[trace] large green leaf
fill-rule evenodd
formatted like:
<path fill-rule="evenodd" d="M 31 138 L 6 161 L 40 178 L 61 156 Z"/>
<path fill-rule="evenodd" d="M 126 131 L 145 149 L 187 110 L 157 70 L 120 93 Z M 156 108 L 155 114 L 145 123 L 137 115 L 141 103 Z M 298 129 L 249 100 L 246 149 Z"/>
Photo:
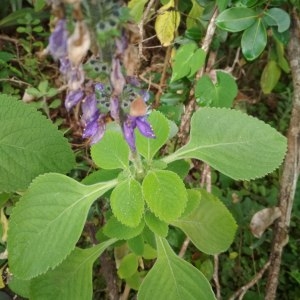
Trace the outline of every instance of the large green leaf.
<path fill-rule="evenodd" d="M 89 209 L 94 200 L 113 187 L 118 183 L 115 179 L 111 181 L 88 186 L 83 185 L 68 177 L 60 174 L 49 173 L 40 176 L 33 181 L 28 190 L 14 208 L 9 222 L 8 241 L 9 261 L 10 269 L 15 276 L 21 279 L 29 279 L 46 272 L 49 268 L 53 268 L 63 261 L 66 257 L 74 248 L 81 234 L 87 215 Z"/>
<path fill-rule="evenodd" d="M 164 299 L 181 300 L 185 299 L 192 300 L 215 300 L 215 297 L 208 281 L 200 271 L 184 260 L 176 256 L 166 240 L 161 238 L 157 238 L 157 243 L 158 257 L 155 264 L 145 278 L 140 287 L 138 294 L 138 300 L 166 300 Z"/>
<path fill-rule="evenodd" d="M 254 24 L 243 32 L 241 43 L 242 51 L 247 60 L 251 61 L 257 58 L 262 52 L 264 50 L 267 43 L 267 34 L 265 26 L 263 23 L 261 18 L 258 18 Z"/>
<path fill-rule="evenodd" d="M 224 30 L 232 32 L 236 32 L 244 30 L 251 26 L 255 21 L 258 15 L 258 13 L 254 10 L 250 8 L 240 7 L 235 7 L 223 11 L 218 17 L 216 21 L 217 26 Z"/>
<path fill-rule="evenodd" d="M 124 139 L 123 135 L 119 132 L 111 130 L 107 130 L 103 138 L 97 143 L 92 146 L 91 151 L 91 155 L 94 162 L 100 167 L 104 169 L 116 169 L 120 168 L 125 169 L 129 166 L 129 148 L 127 144 Z"/>
<path fill-rule="evenodd" d="M 92 299 L 93 292 L 92 281 L 92 269 L 94 261 L 102 254 L 104 250 L 117 240 L 112 239 L 88 249 L 75 248 L 71 254 L 57 267 L 53 270 L 49 271 L 45 274 L 33 279 L 30 288 L 30 300 L 73 300 Z"/>
<path fill-rule="evenodd" d="M 32 107 L 13 97 L 1 94 L 0 97 L 0 144 L 0 191 L 7 191 L 7 192 L 26 189 L 32 180 L 38 175 L 49 172 L 67 173 L 73 167 L 75 163 L 74 155 L 67 141 L 59 130 L 48 120 Z"/>
<path fill-rule="evenodd" d="M 195 88 L 195 93 L 196 99 L 199 105 L 203 106 L 224 107 L 231 108 L 233 101 L 236 96 L 238 91 L 236 82 L 233 77 L 229 74 L 223 71 L 216 71 L 216 83 L 214 84 L 208 75 L 202 76 L 197 82 Z"/>
<path fill-rule="evenodd" d="M 110 200 L 111 206 L 113 213 L 118 220 L 123 224 L 130 227 L 137 227 L 141 220 L 144 210 L 144 201 L 142 193 L 142 188 L 139 182 L 132 178 L 128 178 L 128 179 L 118 184 L 112 192 Z"/>
<path fill-rule="evenodd" d="M 227 250 L 232 242 L 233 241 L 237 226 L 232 216 L 228 210 L 220 200 L 204 190 L 201 190 L 202 197 L 200 203 L 197 208 L 193 210 L 191 214 L 185 216 L 171 223 L 181 229 L 182 229 L 200 251 L 209 254 L 216 254 Z"/>
<path fill-rule="evenodd" d="M 193 115 L 191 125 L 191 134 L 189 143 L 169 156 L 162 159 L 168 163 L 175 160 L 185 158 L 196 158 L 204 161 L 216 169 L 228 176 L 236 180 L 243 179 L 247 180 L 263 176 L 271 172 L 280 165 L 283 160 L 286 150 L 287 145 L 286 138 L 270 126 L 259 120 L 236 110 L 215 108 L 201 108 Z"/>
<path fill-rule="evenodd" d="M 158 111 L 153 111 L 150 115 L 148 119 L 151 125 L 156 136 L 156 138 L 152 139 L 147 138 L 140 134 L 140 132 L 136 129 L 136 145 L 139 153 L 149 161 L 151 160 L 160 148 L 164 145 L 168 138 L 170 129 L 168 121 L 163 114 Z"/>
<path fill-rule="evenodd" d="M 289 29 L 290 25 L 290 18 L 289 14 L 285 11 L 279 8 L 274 7 L 270 9 L 265 11 L 264 14 L 264 21 L 270 26 L 276 26 L 278 27 L 278 31 L 279 33 L 284 32 Z"/>
<path fill-rule="evenodd" d="M 168 224 L 162 221 L 158 218 L 152 213 L 150 211 L 146 211 L 145 215 L 144 216 L 145 222 L 150 229 L 156 234 L 162 237 L 166 237 L 168 233 Z"/>
<path fill-rule="evenodd" d="M 169 222 L 178 218 L 183 212 L 187 202 L 187 193 L 184 184 L 178 175 L 173 172 L 165 170 L 156 170 L 154 171 L 150 171 L 145 177 L 142 184 L 143 193 L 145 200 L 149 207 L 152 212 L 160 219 L 165 222 Z"/>

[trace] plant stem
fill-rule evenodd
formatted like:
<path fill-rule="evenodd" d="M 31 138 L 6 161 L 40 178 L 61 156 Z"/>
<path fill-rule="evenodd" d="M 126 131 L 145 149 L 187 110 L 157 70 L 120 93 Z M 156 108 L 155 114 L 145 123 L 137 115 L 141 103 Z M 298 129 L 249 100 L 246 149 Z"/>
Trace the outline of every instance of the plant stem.
<path fill-rule="evenodd" d="M 276 292 L 278 284 L 281 260 L 284 246 L 287 244 L 288 238 L 288 232 L 296 187 L 300 169 L 300 162 L 299 164 L 300 155 L 300 87 L 300 21 L 295 8 L 292 15 L 293 26 L 291 30 L 291 38 L 288 47 L 288 53 L 292 74 L 294 91 L 293 96 L 293 102 L 292 113 L 288 133 L 288 149 L 283 168 L 283 172 L 280 185 L 280 195 L 278 205 L 281 211 L 281 216 L 275 225 L 273 243 L 270 257 L 271 261 L 269 270 L 268 279 L 265 296 L 265 300 L 274 300 L 276 296 Z"/>

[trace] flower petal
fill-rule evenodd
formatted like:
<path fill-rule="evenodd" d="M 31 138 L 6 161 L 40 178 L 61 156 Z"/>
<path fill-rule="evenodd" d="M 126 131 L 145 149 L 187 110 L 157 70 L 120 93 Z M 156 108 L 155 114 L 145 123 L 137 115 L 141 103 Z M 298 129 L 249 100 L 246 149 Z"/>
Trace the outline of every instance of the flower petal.
<path fill-rule="evenodd" d="M 156 137 L 152 128 L 151 124 L 147 121 L 145 117 L 137 117 L 136 120 L 136 125 L 139 130 L 141 134 L 148 138 L 156 138 Z"/>
<path fill-rule="evenodd" d="M 55 59 L 59 59 L 67 56 L 67 44 L 68 32 L 66 26 L 66 20 L 64 19 L 60 19 L 57 23 L 54 30 L 50 36 L 49 39 L 49 51 L 53 58 Z"/>
<path fill-rule="evenodd" d="M 95 94 L 89 94 L 83 101 L 81 107 L 83 115 L 82 116 L 82 120 L 86 123 L 90 122 L 94 119 L 99 117 L 100 114 L 97 107 L 97 103 Z"/>
<path fill-rule="evenodd" d="M 123 127 L 123 131 L 124 135 L 126 141 L 130 147 L 132 151 L 136 151 L 135 138 L 134 130 L 136 126 L 135 119 L 136 118 L 131 118 L 130 115 L 124 123 Z"/>
<path fill-rule="evenodd" d="M 68 111 L 83 99 L 84 95 L 83 91 L 81 90 L 74 90 L 76 91 L 71 91 L 67 94 L 65 102 L 65 106 Z"/>

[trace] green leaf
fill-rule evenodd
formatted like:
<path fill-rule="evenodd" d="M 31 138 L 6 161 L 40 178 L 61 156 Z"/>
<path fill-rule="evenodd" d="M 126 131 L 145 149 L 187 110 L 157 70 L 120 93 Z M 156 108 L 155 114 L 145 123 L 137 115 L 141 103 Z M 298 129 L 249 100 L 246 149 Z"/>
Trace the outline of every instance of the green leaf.
<path fill-rule="evenodd" d="M 127 242 L 129 249 L 137 255 L 140 256 L 142 256 L 144 252 L 144 239 L 142 235 L 139 235 L 131 239 L 127 240 Z"/>
<path fill-rule="evenodd" d="M 136 23 L 140 22 L 142 18 L 143 14 L 144 7 L 147 2 L 147 0 L 130 0 L 128 3 L 128 7 L 130 10 L 130 14 L 133 18 Z"/>
<path fill-rule="evenodd" d="M 281 70 L 277 64 L 274 60 L 269 60 L 263 71 L 261 76 L 260 83 L 262 90 L 264 94 L 269 94 L 274 88 L 278 82 L 280 78 L 281 74 Z"/>
<path fill-rule="evenodd" d="M 150 229 L 151 230 L 156 234 L 162 237 L 166 237 L 168 233 L 168 224 L 164 222 L 157 218 L 154 214 L 149 211 L 147 211 L 144 216 L 145 222 Z"/>
<path fill-rule="evenodd" d="M 47 92 L 49 83 L 48 80 L 43 80 L 45 81 L 41 81 L 38 86 L 38 90 L 43 94 L 45 94 Z"/>
<path fill-rule="evenodd" d="M 177 11 L 173 9 L 175 5 L 174 0 L 170 0 L 167 4 L 161 7 L 158 11 L 158 15 L 155 22 L 155 29 L 157 36 L 157 37 L 163 46 L 169 46 L 174 39 L 175 33 L 179 25 L 180 21 L 180 13 Z"/>
<path fill-rule="evenodd" d="M 29 298 L 30 296 L 30 290 L 31 280 L 21 280 L 14 276 L 13 275 L 11 280 L 9 280 L 8 285 L 11 291 L 12 291 L 20 296 L 24 298 Z"/>
<path fill-rule="evenodd" d="M 289 29 L 290 25 L 290 18 L 289 14 L 285 11 L 279 8 L 274 7 L 266 11 L 264 11 L 264 21 L 270 26 L 277 26 L 278 28 L 278 32 L 280 33 L 285 31 Z"/>
<path fill-rule="evenodd" d="M 176 256 L 166 240 L 161 238 L 157 238 L 157 243 L 158 257 L 156 262 L 145 278 L 140 287 L 138 294 L 138 299 L 143 300 L 166 300 L 164 299 L 181 300 L 185 299 L 192 300 L 214 300 L 216 299 L 209 283 L 203 274 L 197 269 L 182 259 Z"/>
<path fill-rule="evenodd" d="M 130 277 L 137 271 L 138 267 L 138 258 L 134 253 L 130 253 L 123 258 L 121 262 L 117 274 L 118 272 L 118 276 L 122 279 Z"/>
<path fill-rule="evenodd" d="M 0 144 L 0 192 L 4 191 L 8 192 L 26 189 L 32 180 L 32 179 L 41 174 L 48 172 L 66 173 L 74 166 L 75 162 L 74 155 L 67 141 L 59 130 L 48 120 L 32 107 L 27 105 L 13 97 L 2 94 L 0 97 Z"/>
<path fill-rule="evenodd" d="M 112 192 L 110 200 L 112 211 L 116 218 L 123 224 L 130 227 L 137 227 L 141 220 L 144 210 L 144 200 L 142 194 L 142 190 L 141 186 L 139 182 L 132 178 L 128 178 L 128 179 L 118 184 Z"/>
<path fill-rule="evenodd" d="M 199 190 L 193 189 L 187 189 L 188 199 L 186 207 L 183 214 L 182 214 L 181 218 L 185 216 L 187 216 L 191 214 L 199 205 L 201 198 L 201 194 Z"/>
<path fill-rule="evenodd" d="M 104 227 L 103 231 L 105 235 L 111 238 L 116 238 L 122 240 L 126 240 L 131 239 L 137 236 L 143 231 L 144 225 L 145 225 L 143 219 L 138 226 L 134 228 L 126 226 L 121 223 L 113 216 L 107 221 L 107 222 Z"/>
<path fill-rule="evenodd" d="M 152 139 L 146 138 L 136 129 L 136 145 L 139 153 L 149 161 L 151 160 L 160 148 L 164 145 L 168 138 L 169 134 L 169 125 L 168 121 L 163 114 L 158 111 L 153 111 L 150 115 L 148 119 L 154 131 L 156 138 Z"/>
<path fill-rule="evenodd" d="M 183 160 L 176 160 L 178 161 L 174 161 L 168 164 L 167 167 L 168 170 L 173 172 L 177 174 L 180 178 L 184 179 L 188 174 L 190 169 L 190 165 L 187 161 Z"/>
<path fill-rule="evenodd" d="M 173 69 L 171 80 L 173 82 L 180 79 L 184 77 L 189 77 L 194 75 L 197 71 L 199 69 L 203 66 L 205 62 L 206 52 L 197 46 L 196 43 L 188 43 L 181 46 L 177 51 L 174 58 Z"/>
<path fill-rule="evenodd" d="M 241 7 L 235 7 L 233 8 L 227 9 L 225 10 L 217 17 L 216 24 L 218 27 L 224 30 L 232 32 L 237 32 L 242 31 L 248 28 L 254 23 L 258 16 L 258 13 L 254 10 L 249 8 Z"/>
<path fill-rule="evenodd" d="M 89 186 L 85 186 L 70 178 L 60 174 L 50 173 L 37 177 L 13 210 L 9 223 L 8 240 L 9 261 L 10 269 L 15 276 L 21 279 L 29 279 L 45 272 L 50 268 L 53 268 L 63 261 L 66 257 L 74 248 L 80 236 L 89 210 L 92 203 L 100 196 L 117 184 L 116 180 Z"/>
<path fill-rule="evenodd" d="M 203 7 L 199 5 L 199 4 L 196 0 L 192 0 L 192 6 L 191 10 L 190 10 L 186 20 L 186 28 L 188 29 L 199 26 L 201 16 L 202 16 L 204 9 Z"/>
<path fill-rule="evenodd" d="M 229 74 L 223 71 L 216 71 L 217 82 L 214 84 L 208 75 L 202 76 L 197 82 L 195 88 L 195 93 L 196 99 L 199 104 L 203 106 L 224 107 L 230 108 L 237 94 L 238 90 L 237 85 L 233 77 Z"/>
<path fill-rule="evenodd" d="M 129 148 L 122 134 L 118 132 L 111 130 L 107 130 L 102 139 L 91 147 L 91 155 L 94 162 L 100 167 L 104 169 L 116 169 L 120 168 L 125 169 L 129 166 Z"/>
<path fill-rule="evenodd" d="M 172 224 L 180 228 L 191 240 L 198 249 L 207 254 L 217 254 L 225 251 L 228 249 L 234 238 L 237 226 L 232 216 L 228 210 L 220 200 L 204 190 L 201 190 L 202 197 L 197 209 L 193 210 L 191 214 L 185 216 L 173 222 Z"/>
<path fill-rule="evenodd" d="M 232 178 L 238 180 L 247 180 L 263 176 L 271 172 L 280 165 L 285 155 L 287 145 L 286 138 L 270 126 L 257 119 L 235 110 L 214 108 L 201 108 L 192 116 L 190 141 L 183 147 L 178 150 L 174 153 L 162 159 L 167 163 L 178 159 L 189 158 L 196 158 L 204 161 L 219 171 Z"/>
<path fill-rule="evenodd" d="M 107 170 L 105 169 L 101 169 L 91 173 L 82 180 L 81 183 L 88 185 L 94 184 L 100 182 L 112 180 L 118 177 L 118 176 L 121 171 L 120 169 Z"/>
<path fill-rule="evenodd" d="M 267 43 L 267 34 L 266 29 L 263 23 L 261 18 L 260 18 L 256 20 L 256 21 L 253 25 L 244 31 L 241 42 L 242 51 L 244 55 L 247 60 L 251 61 L 257 58 L 262 52 L 264 50 Z"/>
<path fill-rule="evenodd" d="M 178 218 L 183 212 L 186 205 L 187 199 L 187 193 L 184 184 L 178 175 L 173 172 L 165 170 L 157 170 L 155 171 L 150 171 L 145 177 L 142 184 L 143 192 L 144 197 L 148 205 L 151 210 L 158 218 L 167 223 Z"/>
<path fill-rule="evenodd" d="M 93 292 L 92 281 L 92 269 L 94 261 L 102 254 L 104 250 L 117 240 L 111 239 L 91 248 L 85 249 L 75 248 L 71 254 L 57 267 L 53 270 L 49 271 L 45 274 L 33 279 L 30 288 L 30 300 L 52 300 L 54 299 L 59 300 L 73 300 L 92 299 Z"/>

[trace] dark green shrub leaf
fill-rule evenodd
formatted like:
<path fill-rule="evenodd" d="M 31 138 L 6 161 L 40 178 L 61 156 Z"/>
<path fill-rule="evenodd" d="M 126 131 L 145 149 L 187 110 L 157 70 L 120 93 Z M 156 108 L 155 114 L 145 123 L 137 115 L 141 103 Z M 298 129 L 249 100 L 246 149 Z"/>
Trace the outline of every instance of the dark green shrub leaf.
<path fill-rule="evenodd" d="M 254 10 L 249 8 L 241 7 L 235 7 L 223 11 L 218 17 L 216 21 L 217 26 L 222 29 L 228 31 L 232 32 L 236 32 L 244 30 L 251 26 L 254 23 L 258 16 L 258 13 Z"/>
<path fill-rule="evenodd" d="M 206 300 L 215 300 L 215 297 L 208 281 L 200 271 L 176 255 L 171 248 L 166 240 L 161 238 L 157 238 L 157 245 L 158 257 L 156 262 L 145 278 L 140 287 L 138 294 L 138 300 L 166 300 L 164 299 L 180 300 L 186 299 L 193 300 L 205 299 Z"/>
<path fill-rule="evenodd" d="M 140 256 L 142 256 L 144 252 L 144 239 L 142 235 L 139 235 L 131 239 L 127 240 L 127 242 L 129 249 L 137 255 Z"/>
<path fill-rule="evenodd" d="M 30 288 L 30 300 L 52 300 L 54 299 L 59 300 L 73 300 L 92 299 L 93 292 L 92 281 L 92 269 L 94 261 L 102 254 L 104 250 L 117 240 L 112 239 L 88 249 L 75 248 L 67 258 L 59 266 L 54 269 L 49 271 L 45 274 L 33 279 Z"/>
<path fill-rule="evenodd" d="M 140 183 L 132 178 L 130 178 L 118 184 L 112 192 L 110 200 L 112 211 L 116 218 L 123 224 L 130 227 L 137 227 L 141 220 L 144 210 L 144 200 L 142 194 L 142 189 Z"/>
<path fill-rule="evenodd" d="M 289 14 L 285 11 L 279 8 L 274 7 L 264 12 L 264 21 L 270 26 L 277 26 L 278 28 L 278 32 L 281 33 L 289 29 L 290 25 L 290 18 Z"/>
<path fill-rule="evenodd" d="M 32 107 L 27 105 L 13 97 L 1 94 L 0 97 L 0 144 L 0 191 L 13 191 L 26 189 L 32 180 L 38 175 L 49 172 L 67 173 L 73 167 L 75 163 L 74 155 L 67 141 L 59 130 L 48 120 Z"/>
<path fill-rule="evenodd" d="M 165 170 L 158 170 L 154 171 L 150 171 L 145 177 L 142 184 L 143 193 L 145 200 L 149 207 L 152 212 L 160 219 L 165 222 L 169 222 L 178 218 L 183 212 L 186 205 L 187 199 L 187 193 L 184 184 L 178 175 L 173 172 Z"/>
<path fill-rule="evenodd" d="M 221 201 L 204 190 L 201 190 L 202 198 L 197 208 L 193 210 L 191 214 L 186 215 L 178 220 L 174 221 L 172 224 L 180 228 L 191 240 L 198 249 L 207 254 L 216 254 L 227 250 L 232 242 L 233 241 L 237 226 L 231 214 Z"/>
<path fill-rule="evenodd" d="M 281 70 L 277 64 L 274 60 L 269 60 L 263 71 L 261 76 L 260 83 L 262 90 L 264 94 L 269 94 L 274 88 L 278 82 L 280 78 L 281 74 Z"/>
<path fill-rule="evenodd" d="M 122 134 L 119 132 L 111 130 L 107 130 L 104 135 L 104 136 L 98 143 L 94 144 L 91 148 L 91 155 L 94 162 L 100 167 L 104 169 L 116 169 L 120 168 L 125 169 L 129 166 L 129 148 Z"/>
<path fill-rule="evenodd" d="M 21 279 L 29 279 L 46 272 L 49 268 L 53 268 L 63 261 L 66 257 L 74 248 L 81 234 L 91 204 L 100 196 L 117 184 L 116 180 L 111 181 L 88 186 L 83 185 L 68 177 L 60 174 L 50 173 L 38 177 L 33 181 L 28 190 L 17 204 L 12 213 L 9 224 L 8 239 L 9 263 L 11 272 L 17 277 Z"/>
<path fill-rule="evenodd" d="M 281 164 L 285 155 L 287 145 L 285 137 L 268 125 L 257 119 L 235 110 L 215 108 L 201 108 L 193 115 L 191 125 L 191 134 L 189 143 L 169 156 L 162 159 L 168 163 L 175 160 L 185 158 L 196 158 L 204 161 L 216 169 L 228 176 L 237 180 L 242 179 L 247 180 L 263 176 L 271 172 Z"/>
<path fill-rule="evenodd" d="M 194 75 L 198 69 L 204 65 L 206 55 L 205 51 L 198 47 L 196 43 L 188 43 L 181 46 L 177 51 L 174 58 L 173 69 L 171 80 L 173 82 L 180 79 L 184 77 L 189 77 Z"/>
<path fill-rule="evenodd" d="M 263 23 L 261 18 L 260 18 L 256 20 L 256 21 L 253 25 L 244 31 L 241 42 L 242 51 L 244 55 L 247 60 L 251 61 L 257 58 L 262 52 L 264 50 L 267 43 L 267 34 L 266 29 Z"/>

